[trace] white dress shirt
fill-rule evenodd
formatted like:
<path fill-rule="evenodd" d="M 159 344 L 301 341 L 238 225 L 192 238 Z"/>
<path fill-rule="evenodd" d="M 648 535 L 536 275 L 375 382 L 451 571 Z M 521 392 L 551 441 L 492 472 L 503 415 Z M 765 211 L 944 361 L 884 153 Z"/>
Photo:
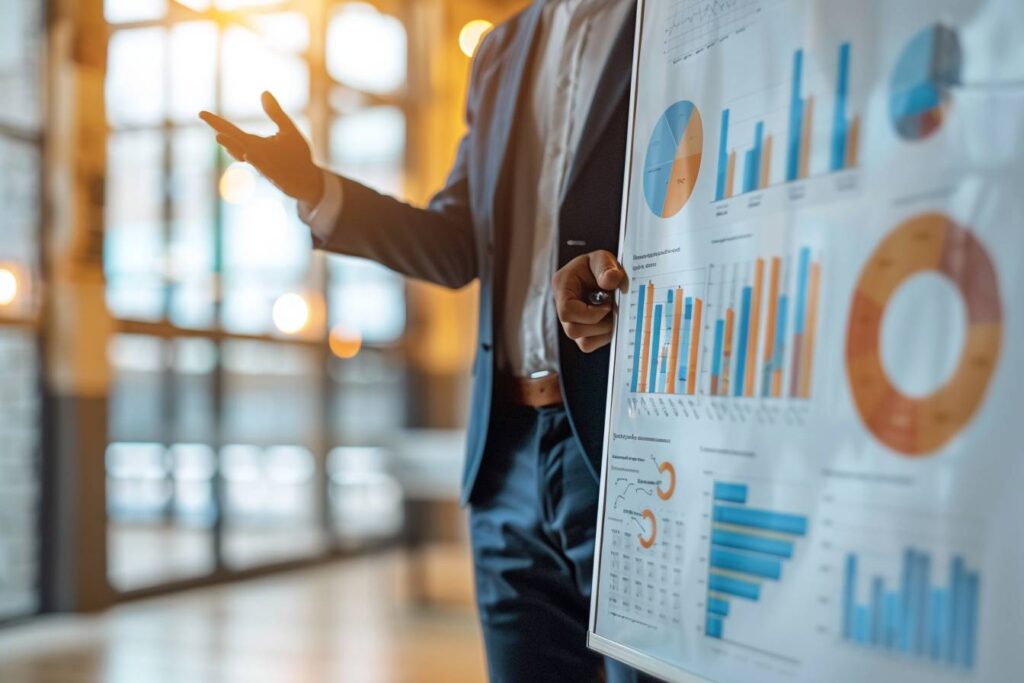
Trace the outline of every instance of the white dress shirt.
<path fill-rule="evenodd" d="M 634 4 L 634 0 L 548 0 L 542 14 L 531 73 L 524 94 L 528 99 L 514 130 L 511 216 L 505 303 L 503 313 L 504 329 L 499 332 L 498 359 L 503 370 L 520 377 L 557 370 L 559 325 L 550 284 L 555 270 L 559 214 L 565 186 L 595 92 L 615 40 Z M 299 214 L 317 237 L 324 241 L 332 233 L 343 204 L 341 185 L 335 177 L 325 173 L 324 196 L 315 208 L 299 203 Z"/>

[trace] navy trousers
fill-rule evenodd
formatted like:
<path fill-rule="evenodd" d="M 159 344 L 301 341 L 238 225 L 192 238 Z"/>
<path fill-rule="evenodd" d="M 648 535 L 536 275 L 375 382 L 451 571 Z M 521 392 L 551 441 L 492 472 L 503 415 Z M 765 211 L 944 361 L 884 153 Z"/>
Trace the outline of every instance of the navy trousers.
<path fill-rule="evenodd" d="M 586 640 L 594 558 L 599 487 L 571 431 L 564 407 L 537 409 L 516 406 L 496 409 L 489 433 L 483 469 L 474 488 L 470 514 L 477 600 L 491 683 L 603 681 L 613 683 L 654 680 L 622 664 L 606 659 L 587 649 Z"/>

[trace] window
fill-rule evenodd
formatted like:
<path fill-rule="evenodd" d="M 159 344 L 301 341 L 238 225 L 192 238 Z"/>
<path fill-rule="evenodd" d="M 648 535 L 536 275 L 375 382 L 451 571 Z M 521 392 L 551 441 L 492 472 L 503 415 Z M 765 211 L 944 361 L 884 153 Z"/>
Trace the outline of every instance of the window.
<path fill-rule="evenodd" d="M 109 572 L 114 587 L 125 590 L 316 555 L 341 544 L 394 532 L 391 523 L 340 529 L 328 521 L 346 506 L 328 472 L 328 453 L 339 447 L 368 447 L 405 423 L 404 367 L 397 347 L 406 327 L 405 285 L 400 277 L 374 264 L 313 253 L 309 230 L 298 220 L 294 204 L 248 166 L 227 158 L 196 114 L 201 108 L 221 113 L 254 133 L 273 131 L 259 103 L 262 91 L 271 90 L 314 144 L 317 159 L 384 192 L 402 194 L 405 177 L 409 101 L 407 36 L 403 21 L 368 3 L 331 0 L 300 3 L 269 0 L 105 0 L 105 16 L 112 27 L 106 94 L 109 124 L 105 261 L 108 306 L 122 329 L 108 348 L 115 376 L 110 412 L 110 445 L 107 452 Z M 370 490 L 377 520 L 394 516 L 399 505 L 384 473 Z"/>
<path fill-rule="evenodd" d="M 39 452 L 39 374 L 41 370 L 37 349 L 40 206 L 42 150 L 42 139 L 40 127 L 43 37 L 42 3 L 35 0 L 0 0 L 0 137 L 0 206 L 4 206 L 0 237 L 0 445 L 0 597 L 0 621 L 32 614 L 40 607 L 40 566 L 39 511 L 41 495 Z"/>

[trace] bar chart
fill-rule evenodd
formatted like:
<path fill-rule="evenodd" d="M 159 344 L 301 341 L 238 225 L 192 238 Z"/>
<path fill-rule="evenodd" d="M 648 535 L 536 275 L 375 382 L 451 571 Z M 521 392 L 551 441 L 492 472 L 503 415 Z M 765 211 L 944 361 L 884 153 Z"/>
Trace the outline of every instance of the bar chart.
<path fill-rule="evenodd" d="M 711 352 L 708 395 L 720 397 L 779 399 L 783 398 L 807 400 L 812 397 L 814 363 L 822 274 L 820 260 L 814 257 L 810 247 L 802 247 L 794 258 L 769 257 L 750 262 L 718 266 L 709 289 L 710 311 L 714 316 Z"/>
<path fill-rule="evenodd" d="M 634 320 L 630 390 L 634 393 L 695 395 L 698 388 L 698 362 L 702 331 L 704 302 L 698 294 L 704 283 L 695 283 L 695 287 L 684 286 L 658 287 L 653 281 L 638 287 L 635 296 L 633 310 Z"/>
<path fill-rule="evenodd" d="M 979 573 L 969 569 L 963 557 L 955 556 L 949 559 L 947 585 L 936 585 L 934 580 L 940 568 L 929 553 L 909 547 L 904 550 L 898 580 L 889 582 L 880 574 L 862 576 L 861 557 L 853 552 L 846 556 L 843 581 L 841 632 L 844 640 L 858 645 L 962 670 L 971 670 L 975 665 L 980 581 Z"/>
<path fill-rule="evenodd" d="M 726 639 L 726 623 L 737 602 L 754 606 L 765 598 L 765 593 L 773 583 L 782 581 L 784 565 L 793 558 L 796 544 L 808 533 L 808 520 L 806 516 L 748 507 L 749 485 L 733 482 L 715 481 L 713 486 L 712 527 L 710 539 L 709 571 L 705 623 L 705 635 L 711 638 Z"/>
<path fill-rule="evenodd" d="M 765 119 L 752 121 L 753 142 L 744 149 L 739 149 L 731 142 L 732 108 L 723 109 L 721 113 L 718 150 L 715 201 L 722 201 L 741 195 L 765 189 L 773 184 L 794 182 L 811 177 L 814 173 L 812 166 L 816 101 L 815 95 L 804 94 L 805 52 L 799 48 L 793 55 L 787 118 L 784 125 L 781 176 L 772 178 L 777 145 L 775 137 L 768 129 Z M 850 80 L 851 44 L 846 42 L 839 46 L 836 72 L 828 164 L 819 171 L 823 173 L 832 173 L 856 167 L 859 161 L 860 131 L 860 116 L 850 114 Z"/>

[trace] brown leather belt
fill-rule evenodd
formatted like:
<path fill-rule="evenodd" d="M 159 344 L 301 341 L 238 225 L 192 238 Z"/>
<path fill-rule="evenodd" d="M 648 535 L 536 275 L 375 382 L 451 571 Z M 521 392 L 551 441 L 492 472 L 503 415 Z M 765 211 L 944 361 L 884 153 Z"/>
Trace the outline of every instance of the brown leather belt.
<path fill-rule="evenodd" d="M 528 407 L 539 408 L 563 404 L 563 399 L 558 374 L 553 371 L 541 377 L 515 377 L 508 375 L 498 375 L 495 388 L 498 397 L 506 402 Z"/>

